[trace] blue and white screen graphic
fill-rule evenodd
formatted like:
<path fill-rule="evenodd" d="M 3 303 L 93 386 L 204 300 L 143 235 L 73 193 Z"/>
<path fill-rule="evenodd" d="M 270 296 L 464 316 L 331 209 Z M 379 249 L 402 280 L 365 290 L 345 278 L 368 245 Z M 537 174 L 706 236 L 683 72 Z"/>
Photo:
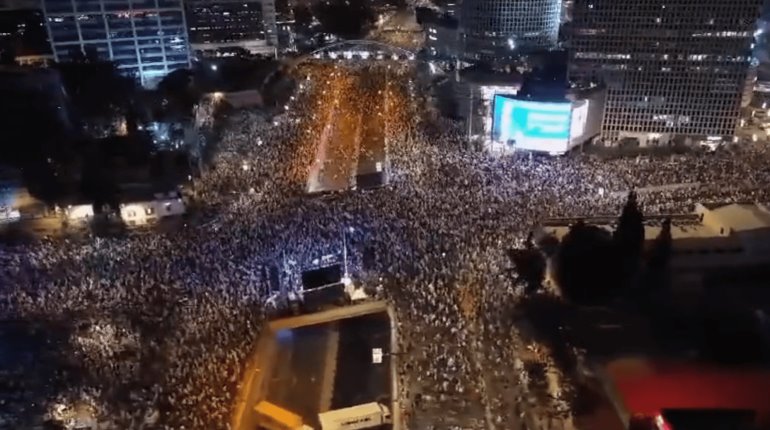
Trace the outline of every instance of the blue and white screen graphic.
<path fill-rule="evenodd" d="M 498 142 L 507 143 L 521 149 L 561 153 L 566 151 L 570 136 L 571 110 L 571 103 L 567 102 L 560 103 L 527 101 L 519 100 L 504 96 L 496 95 L 494 100 L 493 139 Z"/>
<path fill-rule="evenodd" d="M 495 95 L 493 103 L 493 140 L 500 142 L 507 142 L 513 139 L 514 132 L 513 117 L 513 112 L 517 101 L 514 99 L 499 95 Z"/>

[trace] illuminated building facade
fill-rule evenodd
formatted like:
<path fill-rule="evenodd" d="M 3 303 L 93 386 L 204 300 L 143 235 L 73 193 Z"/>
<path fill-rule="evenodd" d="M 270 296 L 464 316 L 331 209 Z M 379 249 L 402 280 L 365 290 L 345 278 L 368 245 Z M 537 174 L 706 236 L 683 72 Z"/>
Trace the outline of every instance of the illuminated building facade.
<path fill-rule="evenodd" d="M 422 26 L 425 37 L 423 47 L 426 54 L 431 58 L 447 60 L 454 60 L 457 56 L 458 40 L 458 20 L 452 16 L 446 13 L 441 13 L 429 8 L 416 8 L 416 14 L 417 22 Z"/>
<path fill-rule="evenodd" d="M 274 54 L 278 39 L 275 4 L 272 0 L 255 1 L 231 0 L 194 0 L 187 3 L 187 19 L 192 50 L 197 53 L 218 55 L 225 54 L 233 48 L 239 48 L 254 54 Z"/>
<path fill-rule="evenodd" d="M 561 0 L 464 0 L 461 5 L 459 20 L 464 57 L 469 60 L 488 60 L 503 59 L 527 52 L 547 50 L 554 48 L 557 43 L 561 9 Z"/>
<path fill-rule="evenodd" d="M 189 52 L 184 9 L 181 0 L 44 0 L 43 5 L 53 49 L 56 60 L 62 62 L 71 61 L 81 54 L 94 55 L 101 59 L 113 61 L 123 73 L 136 77 L 144 86 L 152 87 L 164 76 L 173 70 L 189 67 Z"/>
<path fill-rule="evenodd" d="M 751 78 L 753 34 L 761 0 L 706 0 L 698 2 L 687 0 L 645 0 L 634 2 L 611 0 L 575 0 L 572 9 L 572 26 L 569 37 L 570 51 L 569 73 L 572 81 L 602 79 L 608 87 L 608 97 L 602 129 L 603 139 L 613 142 L 629 138 L 638 140 L 642 144 L 662 144 L 677 140 L 684 142 L 707 139 L 732 139 L 737 125 L 746 82 Z"/>

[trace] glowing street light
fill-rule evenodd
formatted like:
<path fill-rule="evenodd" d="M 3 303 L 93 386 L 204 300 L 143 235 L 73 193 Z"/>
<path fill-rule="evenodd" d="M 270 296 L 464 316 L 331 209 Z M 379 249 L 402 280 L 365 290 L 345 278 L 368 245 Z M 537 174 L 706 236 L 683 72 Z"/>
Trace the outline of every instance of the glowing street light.
<path fill-rule="evenodd" d="M 343 283 L 345 279 L 350 280 L 348 268 L 347 243 L 347 232 L 353 233 L 355 231 L 353 227 L 348 227 L 347 229 L 343 227 L 342 229 L 343 249 L 343 260 L 344 268 Z"/>

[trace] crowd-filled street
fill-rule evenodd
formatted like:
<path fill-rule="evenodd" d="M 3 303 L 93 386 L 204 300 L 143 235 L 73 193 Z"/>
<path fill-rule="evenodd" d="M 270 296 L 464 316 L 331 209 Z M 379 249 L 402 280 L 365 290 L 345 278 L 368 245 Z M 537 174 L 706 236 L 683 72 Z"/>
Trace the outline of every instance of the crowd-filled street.
<path fill-rule="evenodd" d="M 265 313 L 266 266 L 280 265 L 284 286 L 299 288 L 301 271 L 326 254 L 342 255 L 342 230 L 346 231 L 351 273 L 355 284 L 378 286 L 397 311 L 400 338 L 399 387 L 407 428 L 518 429 L 525 423 L 543 428 L 568 428 L 570 414 L 557 391 L 530 406 L 530 377 L 516 355 L 524 346 L 509 314 L 524 293 L 505 252 L 522 244 L 533 227 L 546 218 L 617 213 L 628 189 L 687 183 L 693 186 L 639 193 L 645 213 L 682 213 L 698 202 L 770 201 L 770 150 L 752 147 L 666 157 L 601 159 L 577 154 L 556 158 L 520 154 L 498 157 L 468 149 L 461 124 L 429 115 L 416 101 L 413 68 L 391 62 L 353 66 L 313 61 L 295 69 L 297 88 L 286 112 L 272 119 L 252 110 L 237 111 L 227 118 L 211 164 L 194 184 L 196 214 L 181 232 L 132 234 L 114 238 L 50 239 L 23 245 L 0 245 L 0 319 L 57 327 L 67 335 L 60 348 L 61 371 L 36 376 L 48 382 L 38 384 L 26 379 L 25 361 L 1 378 L 18 380 L 0 412 L 0 428 L 30 428 L 39 404 L 51 419 L 71 422 L 79 415 L 93 415 L 105 429 L 226 429 L 241 368 L 258 337 Z M 375 190 L 335 193 L 321 198 L 306 194 L 312 176 L 348 174 L 344 161 L 357 159 L 357 144 L 373 115 L 383 114 L 389 162 L 389 185 Z M 344 163 L 318 163 L 319 153 Z M 54 396 L 40 386 L 60 386 Z M 318 151 L 326 138 L 330 151 Z"/>

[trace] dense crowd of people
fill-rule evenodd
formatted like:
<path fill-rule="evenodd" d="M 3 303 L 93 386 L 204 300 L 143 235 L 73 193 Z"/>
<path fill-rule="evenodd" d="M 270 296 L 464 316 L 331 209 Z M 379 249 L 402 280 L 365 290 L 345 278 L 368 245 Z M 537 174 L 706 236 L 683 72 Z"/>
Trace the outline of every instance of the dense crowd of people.
<path fill-rule="evenodd" d="M 506 250 L 520 246 L 534 226 L 546 218 L 617 213 L 628 189 L 637 188 L 646 213 L 681 213 L 700 201 L 770 201 L 770 151 L 754 148 L 662 158 L 601 159 L 578 155 L 550 158 L 517 153 L 500 158 L 466 148 L 462 127 L 450 120 L 428 118 L 414 100 L 415 85 L 406 67 L 348 69 L 325 62 L 299 66 L 296 91 L 286 113 L 270 118 L 253 111 L 240 111 L 227 118 L 211 165 L 194 184 L 195 212 L 181 231 L 112 238 L 48 239 L 31 244 L 0 247 L 0 315 L 4 319 L 45 325 L 67 335 L 55 345 L 61 370 L 46 376 L 43 385 L 63 387 L 56 394 L 41 398 L 33 383 L 14 385 L 13 408 L 1 416 L 2 425 L 27 429 L 36 410 L 28 404 L 45 405 L 48 419 L 70 423 L 90 417 L 106 429 L 225 429 L 243 364 L 258 337 L 268 304 L 267 267 L 280 267 L 281 283 L 288 289 L 299 288 L 301 271 L 325 255 L 340 255 L 346 242 L 354 283 L 379 286 L 395 307 L 399 329 L 399 393 L 409 428 L 529 428 L 560 428 L 570 417 L 552 382 L 547 403 L 530 401 L 531 374 L 519 355 L 524 345 L 509 316 L 524 288 L 511 273 Z M 314 196 L 305 193 L 328 124 L 354 112 L 383 112 L 389 160 L 389 185 L 375 190 Z M 388 72 L 388 98 L 371 97 L 370 80 L 362 90 L 362 76 Z M 26 377 L 21 369 L 14 377 Z"/>

